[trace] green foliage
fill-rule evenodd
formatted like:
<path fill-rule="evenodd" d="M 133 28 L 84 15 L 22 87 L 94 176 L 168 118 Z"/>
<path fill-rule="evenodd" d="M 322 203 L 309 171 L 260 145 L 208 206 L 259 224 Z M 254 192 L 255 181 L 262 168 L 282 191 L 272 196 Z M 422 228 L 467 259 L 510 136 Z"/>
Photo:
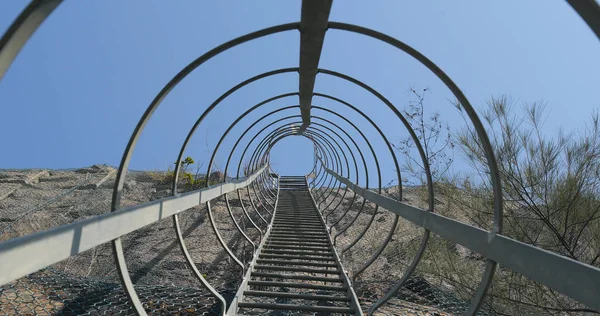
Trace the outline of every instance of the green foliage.
<path fill-rule="evenodd" d="M 180 170 L 184 173 L 185 173 L 189 166 L 193 165 L 195 163 L 192 157 L 188 156 L 185 159 L 179 162 L 180 166 Z M 179 163 L 177 162 L 173 163 L 176 165 Z"/>
<path fill-rule="evenodd" d="M 178 186 L 185 191 L 193 190 L 201 188 L 206 187 L 206 182 L 204 178 L 199 176 L 199 172 L 203 164 L 197 164 L 195 173 L 190 172 L 190 167 L 195 164 L 195 160 L 189 156 L 183 160 L 179 162 L 180 166 L 178 180 Z M 149 176 L 159 183 L 163 184 L 167 184 L 171 183 L 175 177 L 175 171 L 170 168 L 165 172 L 148 172 Z M 174 164 L 176 165 L 179 163 L 175 162 Z"/>
<path fill-rule="evenodd" d="M 184 180 L 186 180 L 188 184 L 193 185 L 195 184 L 196 180 L 193 175 L 189 172 L 185 172 L 183 175 Z"/>
<path fill-rule="evenodd" d="M 556 137 L 549 137 L 543 134 L 544 103 L 534 103 L 523 107 L 521 112 L 515 108 L 513 99 L 503 97 L 490 99 L 482 118 L 498 163 L 500 179 L 502 183 L 504 206 L 504 234 L 515 239 L 571 258 L 591 265 L 600 266 L 600 126 L 597 114 L 592 115 L 591 124 L 584 126 L 576 133 L 567 134 L 559 130 Z M 458 143 L 467 161 L 476 170 L 471 176 L 455 181 L 455 192 L 446 195 L 447 199 L 454 202 L 462 217 L 481 227 L 489 228 L 493 212 L 491 201 L 493 197 L 487 159 L 480 145 L 479 138 L 473 128 L 467 128 L 458 135 Z M 497 312 L 506 313 L 539 310 L 552 313 L 569 312 L 582 308 L 579 304 L 512 271 L 500 268 L 490 296 L 496 300 L 490 307 Z"/>
<path fill-rule="evenodd" d="M 502 234 L 518 240 L 600 268 L 600 120 L 597 113 L 592 114 L 591 122 L 572 134 L 559 131 L 554 138 L 544 133 L 543 125 L 545 104 L 540 102 L 526 105 L 520 109 L 514 106 L 514 100 L 504 96 L 491 99 L 482 113 L 481 118 L 497 160 L 503 192 L 504 209 Z M 435 114 L 428 121 L 423 114 L 423 94 L 410 90 L 418 98 L 404 113 L 422 143 L 432 169 L 436 202 L 435 211 L 440 214 L 475 226 L 490 230 L 493 224 L 493 195 L 488 164 L 476 131 L 468 127 L 452 137 L 444 131 L 444 125 Z M 497 270 L 493 284 L 488 293 L 483 308 L 497 315 L 576 314 L 587 311 L 586 307 L 501 265 Z M 485 257 L 433 235 L 416 273 L 438 288 L 451 287 L 454 296 L 466 301 L 473 295 L 483 272 Z M 396 147 L 406 158 L 402 170 L 423 183 L 427 183 L 417 173 L 423 174 L 422 161 L 410 157 L 414 149 L 409 138 Z M 472 169 L 471 173 L 451 175 L 448 168 L 452 157 L 437 154 L 453 147 L 455 143 Z M 420 208 L 427 204 L 426 188 L 421 187 L 415 191 Z M 403 243 L 395 252 L 400 253 L 415 246 Z M 464 114 L 466 125 L 471 126 Z M 462 112 L 461 104 L 455 104 Z"/>

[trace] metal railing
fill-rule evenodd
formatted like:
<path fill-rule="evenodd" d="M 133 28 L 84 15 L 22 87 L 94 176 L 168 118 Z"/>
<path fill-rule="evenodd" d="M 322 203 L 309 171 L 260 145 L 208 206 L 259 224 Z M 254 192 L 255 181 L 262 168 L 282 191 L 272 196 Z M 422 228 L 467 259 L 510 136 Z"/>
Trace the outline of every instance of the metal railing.
<path fill-rule="evenodd" d="M 600 310 L 600 269 L 512 239 L 502 235 L 503 215 L 502 189 L 495 155 L 482 123 L 465 95 L 443 70 L 415 49 L 397 39 L 371 29 L 349 24 L 329 21 L 331 1 L 306 1 L 302 3 L 301 21 L 267 28 L 231 40 L 209 51 L 190 63 L 172 78 L 155 97 L 138 123 L 125 149 L 117 174 L 112 197 L 111 212 L 41 232 L 0 243 L 0 286 L 87 250 L 111 241 L 122 285 L 135 313 L 145 316 L 148 304 L 141 301 L 130 278 L 122 244 L 121 237 L 166 218 L 172 218 L 177 240 L 189 268 L 206 289 L 221 302 L 221 315 L 226 313 L 228 300 L 208 282 L 195 263 L 185 243 L 178 214 L 205 203 L 212 230 L 224 252 L 243 272 L 239 279 L 246 283 L 248 277 L 247 268 L 256 258 L 240 258 L 225 241 L 215 219 L 211 205 L 218 197 L 224 197 L 228 214 L 234 228 L 252 248 L 255 253 L 261 249 L 261 241 L 269 230 L 277 205 L 278 189 L 273 187 L 270 151 L 281 140 L 291 136 L 305 137 L 314 143 L 315 164 L 310 182 L 315 206 L 320 209 L 340 257 L 366 238 L 382 210 L 393 214 L 388 231 L 379 232 L 379 244 L 362 265 L 348 274 L 353 283 L 379 258 L 393 239 L 400 220 L 406 220 L 423 229 L 413 258 L 403 271 L 401 276 L 391 280 L 394 284 L 370 306 L 369 313 L 373 313 L 397 294 L 400 288 L 408 285 L 427 249 L 432 233 L 480 254 L 486 259 L 482 275 L 464 314 L 471 315 L 478 314 L 499 264 L 585 304 L 591 309 Z M 259 74 L 240 83 L 224 93 L 208 106 L 191 128 L 180 148 L 176 161 L 181 161 L 190 140 L 209 114 L 227 98 L 238 90 L 262 79 L 288 73 L 299 72 L 300 89 L 269 98 L 250 107 L 232 122 L 214 148 L 205 175 L 207 185 L 217 155 L 229 133 L 251 114 L 258 115 L 264 106 L 279 100 L 297 96 L 298 101 L 272 111 L 249 123 L 230 148 L 224 170 L 224 182 L 231 169 L 235 179 L 206 188 L 184 193 L 177 192 L 182 165 L 177 163 L 171 185 L 173 196 L 131 207 L 121 208 L 121 202 L 128 166 L 141 133 L 155 111 L 174 88 L 194 70 L 213 57 L 231 48 L 261 37 L 294 30 L 300 32 L 300 63 L 298 67 L 282 68 Z M 368 37 L 385 43 L 409 55 L 426 67 L 446 85 L 463 108 L 474 127 L 489 168 L 493 197 L 492 229 L 485 230 L 434 213 L 435 203 L 433 182 L 427 158 L 417 135 L 407 120 L 393 103 L 371 86 L 348 75 L 319 67 L 319 60 L 326 30 L 338 30 Z M 386 135 L 377 124 L 357 106 L 338 97 L 314 91 L 316 75 L 329 76 L 346 81 L 376 97 L 393 113 L 399 125 L 406 129 L 419 152 L 427 182 L 427 208 L 423 209 L 402 202 L 402 185 L 398 186 L 398 197 L 393 199 L 383 194 L 382 171 L 376 148 L 361 129 L 361 123 L 374 128 L 393 161 L 398 183 L 402 183 L 399 160 Z M 0 40 L 0 80 L 4 77 L 11 63 L 32 34 L 62 1 L 58 0 L 34 0 L 23 11 Z M 569 0 L 570 4 L 600 38 L 600 8 L 594 0 Z M 313 104 L 317 98 L 334 102 L 365 120 L 358 123 L 326 107 Z M 235 217 L 228 193 L 237 193 L 242 217 Z M 360 139 L 354 139 L 342 125 L 349 126 Z M 375 173 L 367 167 L 369 156 L 376 166 Z M 347 241 L 339 242 L 351 230 L 356 230 Z M 377 180 L 374 193 L 369 179 L 374 176 Z M 232 156 L 240 152 L 236 167 Z M 258 232 L 258 241 L 252 237 L 251 231 Z M 367 202 L 375 204 L 371 210 Z"/>
<path fill-rule="evenodd" d="M 566 257 L 518 241 L 494 232 L 482 229 L 424 210 L 376 193 L 359 186 L 328 168 L 324 167 L 325 172 L 333 177 L 364 198 L 393 213 L 440 236 L 476 252 L 535 281 L 550 287 L 583 303 L 594 309 L 600 309 L 600 269 Z M 403 283 L 401 280 L 386 296 L 382 298 L 372 307 L 371 311 L 375 310 L 393 296 Z"/>

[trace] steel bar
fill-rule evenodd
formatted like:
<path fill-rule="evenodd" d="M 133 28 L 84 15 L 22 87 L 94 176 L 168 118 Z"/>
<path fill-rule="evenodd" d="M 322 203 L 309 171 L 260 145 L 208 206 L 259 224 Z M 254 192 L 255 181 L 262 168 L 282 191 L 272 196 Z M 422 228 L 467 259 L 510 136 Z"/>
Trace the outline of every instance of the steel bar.
<path fill-rule="evenodd" d="M 436 234 L 453 242 L 457 243 L 529 278 L 583 303 L 594 309 L 600 310 L 600 269 L 548 251 L 515 240 L 499 234 L 479 228 L 433 213 L 423 210 L 364 189 L 335 173 L 329 169 L 325 170 L 344 183 L 364 198 L 398 215 L 415 224 L 425 228 Z"/>
<path fill-rule="evenodd" d="M 121 207 L 121 199 L 125 180 L 129 164 L 133 154 L 134 150 L 143 130 L 155 111 L 171 91 L 185 78 L 195 69 L 211 58 L 231 48 L 243 43 L 265 36 L 294 29 L 298 29 L 300 23 L 291 23 L 276 26 L 260 30 L 237 38 L 227 42 L 209 51 L 190 63 L 184 68 L 167 83 L 150 104 L 140 119 L 133 132 L 127 144 L 120 162 L 113 191 L 111 206 L 111 212 L 118 211 Z M 136 293 L 128 273 L 126 265 L 121 242 L 117 240 L 113 240 L 113 250 L 118 267 L 119 276 L 130 301 L 134 306 L 136 314 L 143 315 L 147 315 Z M 180 241 L 183 248 L 186 244 Z M 194 263 L 188 262 L 189 266 Z M 211 294 L 216 296 L 216 292 Z"/>
<path fill-rule="evenodd" d="M 57 7 L 63 0 L 35 0 L 30 2 L 28 6 L 24 9 L 9 27 L 0 40 L 0 82 L 12 63 L 22 48 L 33 34 L 46 19 Z"/>
<path fill-rule="evenodd" d="M 384 42 L 406 53 L 418 61 L 438 77 L 448 88 L 454 95 L 472 123 L 477 135 L 489 169 L 489 174 L 492 186 L 494 212 L 493 231 L 496 233 L 502 233 L 503 210 L 502 187 L 495 155 L 488 136 L 476 112 L 465 95 L 460 89 L 443 70 L 417 50 L 402 42 L 388 35 L 366 28 L 350 24 L 335 22 L 330 22 L 329 27 L 333 29 L 337 29 L 364 35 Z M 470 308 L 465 315 L 475 315 L 479 309 L 490 285 L 496 268 L 496 263 L 488 259 L 483 276 L 475 294 L 471 301 Z M 433 196 L 430 192 L 430 210 L 433 211 Z M 403 119 L 406 128 L 410 131 L 410 124 Z M 426 160 L 422 151 L 423 150 L 419 150 L 422 160 Z M 397 109 L 393 108 L 397 116 L 402 117 Z M 428 185 L 431 185 L 431 179 L 428 178 Z M 426 170 L 429 171 L 429 166 L 425 165 Z M 430 173 L 427 172 L 426 176 L 430 177 Z M 418 146 L 418 140 L 414 141 Z M 377 91 L 373 91 L 380 95 Z M 414 135 L 410 135 L 415 139 Z"/>
<path fill-rule="evenodd" d="M 252 308 L 255 309 L 260 308 L 267 309 L 290 310 L 308 311 L 313 312 L 336 313 L 354 313 L 356 309 L 330 306 L 311 306 L 305 305 L 285 304 L 263 303 L 248 303 L 244 302 L 239 304 L 240 307 Z"/>
<path fill-rule="evenodd" d="M 566 0 L 586 23 L 600 40 L 600 4 L 595 0 Z"/>
<path fill-rule="evenodd" d="M 315 289 L 329 291 L 345 291 L 348 289 L 344 286 L 337 286 L 323 285 L 308 283 L 283 282 L 267 281 L 256 281 L 252 280 L 248 282 L 248 285 L 252 286 L 269 287 L 267 286 L 278 287 L 289 287 L 294 288 Z"/>
<path fill-rule="evenodd" d="M 223 194 L 248 185 L 262 172 L 267 168 L 265 166 L 247 178 L 211 187 L 126 208 L 113 212 L 100 215 L 62 226 L 41 232 L 9 240 L 0 244 L 0 285 L 4 284 L 92 248 L 188 209 L 211 200 Z M 35 260 L 30 260 L 32 254 L 36 254 Z"/>
<path fill-rule="evenodd" d="M 332 4 L 332 0 L 302 0 L 300 28 L 300 41 L 299 98 L 302 120 L 302 126 L 299 132 L 303 132 L 311 122 L 310 110 L 313 91 L 319 62 L 330 12 Z"/>
<path fill-rule="evenodd" d="M 267 239 L 266 237 L 269 236 L 272 226 L 270 223 L 265 234 L 265 238 L 262 240 L 253 256 L 253 258 L 250 264 L 250 268 L 246 272 L 243 277 L 242 281 L 227 311 L 227 315 L 236 315 L 238 308 L 238 303 L 243 300 L 244 292 L 248 286 L 248 283 L 251 279 L 252 268 L 256 263 L 258 259 L 258 256 L 264 246 Z M 279 176 L 277 188 L 278 192 L 277 197 L 279 197 Z M 278 198 L 275 203 L 276 207 L 278 203 Z M 273 212 L 276 213 L 277 210 L 277 206 Z"/>

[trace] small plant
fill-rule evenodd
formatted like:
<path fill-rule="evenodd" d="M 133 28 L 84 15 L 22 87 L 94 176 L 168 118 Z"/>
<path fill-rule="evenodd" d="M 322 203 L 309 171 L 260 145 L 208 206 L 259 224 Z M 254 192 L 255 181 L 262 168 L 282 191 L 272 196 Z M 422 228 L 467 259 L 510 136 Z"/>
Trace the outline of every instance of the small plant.
<path fill-rule="evenodd" d="M 193 175 L 189 172 L 185 172 L 183 175 L 183 179 L 187 181 L 188 184 L 193 186 L 196 182 L 196 180 Z"/>
<path fill-rule="evenodd" d="M 180 172 L 184 174 L 186 173 L 190 165 L 193 165 L 195 162 L 193 158 L 189 156 L 188 155 L 185 159 L 179 162 L 180 164 Z M 179 163 L 177 162 L 173 163 L 176 165 Z"/>
<path fill-rule="evenodd" d="M 440 182 L 449 170 L 453 162 L 453 152 L 454 144 L 451 137 L 449 125 L 440 118 L 440 113 L 434 112 L 428 119 L 425 115 L 425 105 L 424 107 L 425 96 L 428 91 L 427 87 L 421 91 L 411 88 L 409 93 L 415 98 L 408 103 L 408 108 L 402 112 L 414 130 L 417 137 L 423 148 L 425 156 L 429 165 L 431 174 L 434 182 Z M 390 144 L 394 147 L 405 157 L 404 163 L 402 164 L 401 169 L 407 176 L 403 178 L 404 184 L 415 185 L 422 185 L 428 183 L 425 174 L 425 168 L 420 158 L 415 159 L 414 157 L 419 155 L 413 139 L 409 136 L 400 141 L 398 144 Z"/>

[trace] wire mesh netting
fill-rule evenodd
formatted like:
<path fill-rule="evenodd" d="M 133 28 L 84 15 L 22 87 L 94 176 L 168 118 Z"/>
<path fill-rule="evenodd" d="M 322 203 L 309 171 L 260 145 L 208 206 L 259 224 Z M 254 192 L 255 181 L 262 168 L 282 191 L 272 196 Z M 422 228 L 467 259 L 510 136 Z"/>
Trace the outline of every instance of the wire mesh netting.
<path fill-rule="evenodd" d="M 1 234 L 0 240 L 7 240 L 81 220 L 93 216 L 109 212 L 115 173 L 113 167 L 95 166 L 76 170 L 52 171 L 37 170 L 3 171 L 0 178 L 0 191 L 6 192 L 0 201 Z M 47 268 L 0 287 L 0 314 L 45 314 L 49 315 L 100 314 L 135 314 L 121 287 L 111 245 L 104 244 L 62 261 Z M 176 239 L 172 220 L 167 218 L 122 237 L 122 241 L 129 272 L 136 290 L 146 310 L 152 314 L 166 314 L 195 315 L 218 312 L 222 307 L 200 284 L 185 260 Z M 199 206 L 180 213 L 180 220 L 184 238 L 197 267 L 222 295 L 230 299 L 241 279 L 241 268 L 234 274 L 236 268 L 216 239 L 208 218 L 206 206 Z M 125 183 L 122 201 L 123 208 L 172 195 L 167 172 L 141 172 L 131 171 Z M 252 255 L 252 247 L 240 239 L 239 233 L 232 223 L 223 198 L 213 201 L 212 208 L 216 224 L 225 241 L 231 245 L 237 256 L 247 262 Z M 241 203 L 236 194 L 230 201 L 234 206 Z M 247 234 L 258 240 L 258 232 L 254 229 Z M 248 223 L 242 219 L 239 224 L 248 228 Z M 242 198 L 248 197 L 242 192 Z"/>
<path fill-rule="evenodd" d="M 395 296 L 380 308 L 377 313 L 388 315 L 412 314 L 417 315 L 462 315 L 469 309 L 469 302 L 481 278 L 485 262 L 481 260 L 465 260 L 467 256 L 472 255 L 463 248 L 431 234 L 429 244 L 420 263 Z M 362 207 L 363 201 L 361 197 L 354 199 L 352 194 L 347 194 L 339 209 L 330 211 L 327 216 L 329 225 L 334 225 L 331 231 L 332 237 L 342 232 L 336 239 L 336 247 L 341 255 L 343 264 L 351 276 L 360 270 L 383 244 L 395 220 L 394 214 L 380 207 L 375 214 L 375 205 L 369 202 Z M 420 248 L 425 230 L 405 220 L 400 218 L 390 241 L 378 258 L 355 279 L 354 288 L 365 311 L 374 303 L 392 288 L 394 284 L 404 276 Z M 426 195 L 420 187 L 405 187 L 403 194 L 403 202 L 426 209 Z M 398 187 L 383 188 L 383 194 L 393 198 L 398 196 Z M 339 199 L 341 195 L 333 193 L 327 199 Z M 478 315 L 487 315 L 487 311 L 480 311 Z M 441 207 L 443 203 L 439 201 L 436 207 Z M 354 241 L 364 233 L 363 238 Z"/>
<path fill-rule="evenodd" d="M 134 315 L 135 313 L 119 283 L 100 281 L 87 277 L 79 277 L 49 268 L 40 271 L 0 287 L 0 313 L 4 315 L 109 315 L 115 314 Z M 208 315 L 213 314 L 220 308 L 213 297 L 198 288 L 185 288 L 176 286 L 148 285 L 143 286 L 137 285 L 136 290 L 147 312 L 153 314 L 198 315 Z"/>
<path fill-rule="evenodd" d="M 134 314 L 133 310 L 120 284 L 111 245 L 104 244 L 0 287 L 0 314 L 70 315 L 75 314 Z M 11 191 L 0 202 L 3 234 L 2 241 L 66 224 L 109 211 L 114 177 L 113 168 L 98 166 L 78 170 L 58 171 L 19 171 L 3 172 L 2 191 Z M 216 313 L 223 307 L 199 282 L 182 255 L 171 219 L 167 218 L 124 236 L 122 240 L 132 281 L 145 309 L 152 314 L 169 314 L 192 315 Z M 385 315 L 460 315 L 466 312 L 483 274 L 486 258 L 431 233 L 423 258 L 416 269 L 391 300 L 384 304 L 376 313 Z M 336 241 L 336 248 L 349 275 L 353 277 L 382 245 L 395 220 L 395 214 L 368 202 L 344 187 L 312 189 L 331 229 L 331 235 Z M 499 266 L 479 315 L 590 315 L 596 312 L 581 304 L 509 269 Z M 229 303 L 241 283 L 243 270 L 229 256 L 219 242 L 211 225 L 206 205 L 200 205 L 179 214 L 184 240 L 197 268 Z M 269 220 L 275 192 L 262 191 L 259 185 L 228 194 L 231 214 L 223 197 L 211 201 L 211 208 L 216 227 L 225 242 L 237 258 L 247 266 L 253 255 L 253 247 L 238 230 L 233 219 L 256 245 L 260 240 L 260 233 L 251 222 L 264 229 Z M 365 311 L 388 291 L 406 272 L 421 245 L 424 229 L 400 218 L 392 238 L 379 257 L 355 279 L 354 288 Z M 463 190 L 436 187 L 436 213 L 487 229 L 491 223 L 490 212 L 485 212 L 485 197 L 476 198 Z M 135 205 L 171 195 L 171 183 L 157 178 L 157 173 L 131 172 L 126 182 L 123 198 L 123 206 Z M 403 194 L 405 203 L 426 209 L 426 195 L 421 187 L 406 187 Z M 397 186 L 383 189 L 383 195 L 397 197 Z M 273 298 L 272 303 L 304 304 L 302 300 L 280 300 Z M 249 314 L 263 314 L 266 310 L 252 309 L 243 312 Z M 273 290 L 259 287 L 254 290 Z M 292 289 L 293 294 L 303 290 Z"/>
<path fill-rule="evenodd" d="M 104 212 L 110 209 L 111 188 L 105 184 L 111 184 L 114 180 L 115 170 L 109 167 L 96 165 L 91 167 L 74 170 L 0 170 L 0 241 L 22 236 L 55 227 Z"/>

